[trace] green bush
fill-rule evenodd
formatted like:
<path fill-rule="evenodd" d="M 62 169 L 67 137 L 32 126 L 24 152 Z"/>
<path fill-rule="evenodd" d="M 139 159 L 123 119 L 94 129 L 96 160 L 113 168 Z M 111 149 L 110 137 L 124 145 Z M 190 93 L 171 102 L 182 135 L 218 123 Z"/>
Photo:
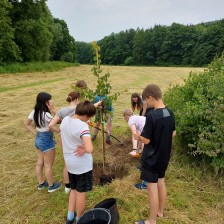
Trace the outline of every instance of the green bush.
<path fill-rule="evenodd" d="M 135 62 L 133 57 L 127 57 L 124 62 L 125 65 L 133 65 Z"/>
<path fill-rule="evenodd" d="M 62 61 L 69 62 L 71 63 L 74 62 L 74 56 L 72 52 L 68 52 L 64 54 L 61 58 Z"/>
<path fill-rule="evenodd" d="M 180 142 L 184 152 L 195 156 L 199 160 L 208 161 L 216 171 L 224 171 L 224 54 L 219 58 L 215 58 L 213 61 L 204 72 L 198 73 L 191 73 L 182 86 L 177 85 L 169 89 L 166 93 L 164 97 L 167 106 L 174 111 L 176 118 L 176 126 L 179 142 Z"/>

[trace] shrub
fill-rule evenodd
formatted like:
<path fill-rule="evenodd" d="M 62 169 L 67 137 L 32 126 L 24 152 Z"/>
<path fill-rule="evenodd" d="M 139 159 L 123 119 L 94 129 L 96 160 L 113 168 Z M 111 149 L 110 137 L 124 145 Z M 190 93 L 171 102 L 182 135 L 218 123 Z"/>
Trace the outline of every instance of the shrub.
<path fill-rule="evenodd" d="M 133 57 L 129 57 L 125 59 L 124 64 L 127 65 L 133 65 L 134 63 L 134 58 Z"/>
<path fill-rule="evenodd" d="M 61 56 L 61 60 L 66 62 L 70 62 L 70 63 L 74 62 L 74 56 L 72 52 L 69 52 L 65 53 L 65 54 Z"/>
<path fill-rule="evenodd" d="M 195 156 L 199 160 L 208 161 L 217 172 L 224 170 L 224 95 L 224 54 L 219 58 L 215 58 L 213 61 L 204 72 L 198 73 L 191 73 L 182 86 L 177 85 L 167 91 L 164 97 L 167 106 L 174 111 L 176 118 L 176 127 L 178 135 L 178 139 L 185 152 Z"/>

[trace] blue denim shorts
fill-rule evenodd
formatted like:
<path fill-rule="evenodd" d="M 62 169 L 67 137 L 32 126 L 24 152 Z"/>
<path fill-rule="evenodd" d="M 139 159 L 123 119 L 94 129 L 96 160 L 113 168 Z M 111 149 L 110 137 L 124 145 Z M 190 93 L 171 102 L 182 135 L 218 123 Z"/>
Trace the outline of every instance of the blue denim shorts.
<path fill-rule="evenodd" d="M 35 147 L 41 151 L 42 152 L 46 152 L 50 150 L 55 148 L 55 144 L 53 132 L 47 131 L 49 132 L 37 132 L 36 138 L 35 141 Z"/>

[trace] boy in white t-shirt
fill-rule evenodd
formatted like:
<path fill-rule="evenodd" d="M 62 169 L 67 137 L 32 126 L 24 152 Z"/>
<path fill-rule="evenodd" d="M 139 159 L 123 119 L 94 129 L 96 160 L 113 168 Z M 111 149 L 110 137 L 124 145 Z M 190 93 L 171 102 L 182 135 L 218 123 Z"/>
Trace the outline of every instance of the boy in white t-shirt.
<path fill-rule="evenodd" d="M 132 139 L 133 147 L 131 152 L 130 153 L 131 156 L 135 157 L 139 157 L 139 152 L 141 152 L 144 146 L 144 145 L 140 144 L 142 143 L 134 139 L 134 135 L 136 132 L 136 130 L 140 132 L 141 133 L 144 127 L 145 123 L 146 117 L 137 115 L 133 115 L 133 111 L 130 109 L 125 109 L 123 113 L 123 115 L 126 121 L 127 121 L 132 133 Z M 140 148 L 140 151 L 137 150 Z"/>
<path fill-rule="evenodd" d="M 93 149 L 89 128 L 86 122 L 95 115 L 96 111 L 94 104 L 87 100 L 85 100 L 77 105 L 75 114 L 64 118 L 60 126 L 63 151 L 64 158 L 69 177 L 71 187 L 71 191 L 69 197 L 68 209 L 67 224 L 73 223 L 75 218 L 74 211 L 76 210 L 77 214 L 76 221 L 77 222 L 81 215 L 84 213 L 86 201 L 86 192 L 92 190 L 92 179 L 93 159 L 91 154 Z M 82 145 L 85 147 L 78 147 Z"/>

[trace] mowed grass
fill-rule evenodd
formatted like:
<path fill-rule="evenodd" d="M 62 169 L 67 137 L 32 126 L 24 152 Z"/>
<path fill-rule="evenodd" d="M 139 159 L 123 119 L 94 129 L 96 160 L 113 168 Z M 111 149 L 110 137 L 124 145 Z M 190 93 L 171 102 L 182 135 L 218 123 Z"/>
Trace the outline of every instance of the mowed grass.
<path fill-rule="evenodd" d="M 36 190 L 37 182 L 35 171 L 35 167 L 37 155 L 34 146 L 34 136 L 25 129 L 23 123 L 33 108 L 36 96 L 39 92 L 44 91 L 51 93 L 57 109 L 67 105 L 65 100 L 67 95 L 71 90 L 71 84 L 80 79 L 86 80 L 90 88 L 95 88 L 96 79 L 91 72 L 92 66 L 84 65 L 77 67 L 72 67 L 56 72 L 8 74 L 0 75 L 1 82 L 0 87 L 0 161 L 0 196 L 1 200 L 0 207 L 0 223 L 64 223 L 67 212 L 68 197 L 62 189 L 49 195 L 46 190 L 40 191 Z M 224 222 L 224 199 L 223 178 L 215 177 L 178 153 L 178 146 L 175 146 L 175 153 L 172 158 L 166 176 L 168 195 L 164 219 L 158 219 L 159 224 L 187 223 L 185 224 L 202 223 L 220 224 Z M 190 68 L 139 67 L 102 66 L 103 73 L 109 72 L 111 74 L 110 81 L 114 92 L 120 92 L 120 97 L 114 104 L 113 134 L 121 140 L 130 139 L 130 132 L 122 116 L 122 111 L 130 106 L 130 95 L 134 92 L 141 92 L 148 83 L 157 83 L 164 92 L 173 84 L 181 84 L 191 71 L 202 71 L 202 69 Z M 114 164 L 122 162 L 128 169 L 128 175 L 122 179 L 118 179 L 106 186 L 95 186 L 92 192 L 88 193 L 87 210 L 93 207 L 105 198 L 116 197 L 120 216 L 120 224 L 129 224 L 141 218 L 147 218 L 148 213 L 147 192 L 134 189 L 133 184 L 139 182 L 139 171 L 134 167 L 138 164 L 138 160 L 129 158 L 125 151 L 123 158 L 116 161 L 115 153 L 107 146 L 107 161 Z M 54 176 L 56 181 L 62 181 L 62 172 L 64 164 L 61 149 L 57 145 L 54 167 Z M 102 161 L 101 150 L 101 141 L 99 135 L 93 154 L 95 161 Z M 121 151 L 125 149 L 118 145 L 116 149 L 113 145 L 113 150 Z M 112 139 L 115 146 L 116 141 Z"/>

